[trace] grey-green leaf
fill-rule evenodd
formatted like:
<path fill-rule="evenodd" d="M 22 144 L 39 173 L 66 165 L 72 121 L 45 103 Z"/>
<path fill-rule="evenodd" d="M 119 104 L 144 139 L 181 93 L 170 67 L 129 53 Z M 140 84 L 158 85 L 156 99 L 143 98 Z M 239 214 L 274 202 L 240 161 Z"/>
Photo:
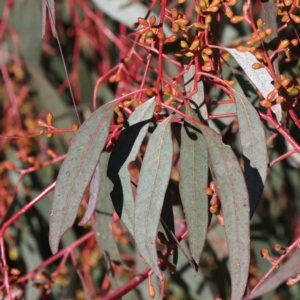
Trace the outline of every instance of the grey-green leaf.
<path fill-rule="evenodd" d="M 165 194 L 168 184 L 172 166 L 173 149 L 170 123 L 172 116 L 170 116 L 159 124 L 150 138 L 147 147 L 141 168 L 139 181 L 136 198 L 135 209 L 135 221 L 134 225 L 136 245 L 141 256 L 159 278 L 162 279 L 162 275 L 159 267 L 157 263 L 158 259 L 156 249 L 156 241 L 157 231 Z"/>
<path fill-rule="evenodd" d="M 211 129 L 205 126 L 201 126 L 201 130 L 205 138 L 209 159 L 209 164 L 213 179 L 216 185 L 217 192 L 220 197 L 225 230 L 228 246 L 230 266 L 232 293 L 231 291 L 231 300 L 242 299 L 247 283 L 250 260 L 250 234 L 249 225 L 250 221 L 249 216 L 249 201 L 247 189 L 242 171 L 238 160 L 230 147 L 223 144 L 221 137 Z"/>
<path fill-rule="evenodd" d="M 49 15 L 49 19 L 53 36 L 56 37 L 55 22 L 55 5 L 54 0 L 43 0 L 42 3 L 42 37 L 43 37 L 45 33 L 46 23 L 46 13 L 48 10 Z M 47 6 L 48 3 L 48 8 Z"/>
<path fill-rule="evenodd" d="M 229 48 L 225 48 L 235 59 L 244 71 L 248 77 L 250 81 L 254 84 L 261 93 L 266 100 L 269 93 L 275 89 L 272 83 L 273 79 L 269 73 L 265 68 L 255 70 L 251 67 L 255 63 L 259 63 L 253 54 L 249 52 L 240 52 L 235 49 Z M 275 113 L 278 120 L 280 123 L 282 116 L 281 108 L 280 104 L 272 106 L 272 111 Z"/>
<path fill-rule="evenodd" d="M 52 208 L 50 220 L 50 228 L 49 239 L 52 252 L 57 253 L 59 242 L 62 236 L 73 224 L 83 195 L 93 175 L 101 153 L 106 141 L 109 131 L 109 129 L 115 106 L 119 100 L 117 99 L 102 106 L 91 115 L 88 120 L 83 123 L 76 134 L 71 144 L 66 158 L 61 167 L 59 172 L 52 202 Z"/>
<path fill-rule="evenodd" d="M 202 82 L 201 80 L 197 82 L 197 90 L 195 94 L 190 98 L 190 102 L 192 107 L 196 111 L 198 116 L 203 119 L 206 120 L 208 119 L 208 114 L 207 107 L 205 102 L 205 98 L 203 80 Z M 195 65 L 191 65 L 189 69 L 185 74 L 184 72 L 184 80 L 186 93 L 188 94 L 194 90 L 195 80 L 194 82 L 195 69 Z M 186 69 L 187 65 L 185 65 Z"/>
<path fill-rule="evenodd" d="M 208 156 L 204 137 L 199 129 L 193 125 L 187 120 L 185 120 L 182 127 L 181 132 L 180 170 L 180 176 L 179 185 L 181 198 L 185 213 L 187 223 L 189 246 L 191 254 L 196 263 L 199 264 L 201 254 L 204 246 L 209 218 L 208 207 L 208 200 L 204 189 L 207 187 L 208 175 Z M 185 114 L 196 117 L 196 115 L 191 113 L 188 109 Z"/>
<path fill-rule="evenodd" d="M 95 170 L 90 183 L 90 192 L 88 204 L 84 215 L 82 219 L 78 225 L 83 226 L 89 221 L 93 214 L 95 210 L 98 200 L 98 198 L 100 190 L 100 179 L 101 181 L 100 174 L 100 164 L 98 163 Z"/>
<path fill-rule="evenodd" d="M 243 298 L 243 300 L 247 300 L 259 298 L 261 296 L 277 288 L 278 286 L 291 277 L 297 272 L 299 271 L 300 267 L 300 254 L 298 249 L 296 249 L 289 254 L 289 259 L 282 263 L 280 267 L 280 271 L 276 272 L 276 271 L 271 274 L 263 283 L 257 290 Z"/>
<path fill-rule="evenodd" d="M 141 144 L 147 132 L 150 121 L 151 121 L 156 103 L 154 96 L 135 110 L 129 118 L 125 127 L 121 133 L 117 142 L 111 154 L 108 166 L 108 176 L 114 185 L 111 193 L 111 197 L 116 211 L 130 232 L 134 237 L 134 198 L 131 183 L 130 174 L 128 170 L 128 165 L 130 162 L 135 160 L 141 146 Z"/>
<path fill-rule="evenodd" d="M 99 197 L 96 208 L 96 212 L 98 221 L 98 230 L 100 238 L 102 242 L 102 246 L 107 255 L 111 261 L 118 265 L 122 265 L 118 247 L 113 234 L 113 206 L 110 197 L 110 192 L 112 188 L 111 182 L 107 176 L 107 171 L 110 154 L 106 152 L 103 152 L 100 157 L 100 192 Z"/>
<path fill-rule="evenodd" d="M 233 90 L 235 98 L 241 143 L 244 161 L 244 172 L 249 195 L 250 205 L 250 218 L 251 218 L 255 210 L 261 195 L 267 175 L 268 165 L 268 159 L 265 134 L 260 118 L 256 110 L 243 94 Z"/>

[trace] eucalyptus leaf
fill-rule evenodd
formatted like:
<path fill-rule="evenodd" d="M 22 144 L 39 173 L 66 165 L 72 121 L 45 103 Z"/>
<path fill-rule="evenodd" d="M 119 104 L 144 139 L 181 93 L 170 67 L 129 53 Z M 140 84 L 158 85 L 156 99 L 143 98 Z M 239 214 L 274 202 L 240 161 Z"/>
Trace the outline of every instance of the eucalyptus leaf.
<path fill-rule="evenodd" d="M 26 63 L 38 69 L 42 52 L 41 47 L 41 32 L 42 24 L 41 7 L 40 0 L 19 0 L 14 4 L 12 18 L 12 22 L 16 29 L 19 34 L 20 40 L 20 44 L 21 52 Z"/>
<path fill-rule="evenodd" d="M 42 38 L 45 34 L 46 24 L 46 13 L 48 10 L 51 28 L 53 36 L 56 37 L 55 22 L 55 4 L 54 0 L 42 0 Z"/>
<path fill-rule="evenodd" d="M 82 125 L 77 132 L 71 144 L 65 160 L 62 165 L 59 172 L 52 202 L 52 208 L 50 220 L 50 231 L 49 236 L 50 246 L 53 253 L 57 253 L 59 242 L 62 236 L 74 223 L 81 200 L 94 172 L 108 135 L 112 116 L 114 112 L 114 108 L 119 101 L 118 99 L 104 105 L 95 111 Z"/>
<path fill-rule="evenodd" d="M 251 82 L 253 83 L 263 96 L 266 99 L 269 93 L 274 90 L 273 79 L 269 73 L 265 68 L 261 68 L 256 70 L 252 68 L 252 65 L 259 62 L 252 53 L 248 52 L 240 52 L 235 49 L 231 48 L 225 48 L 235 59 L 244 71 L 248 77 Z M 281 106 L 276 105 L 272 106 L 272 110 L 276 115 L 278 121 L 281 122 L 282 114 L 281 110 Z"/>
<path fill-rule="evenodd" d="M 171 172 L 172 164 L 173 149 L 170 124 L 172 116 L 170 116 L 159 124 L 150 138 L 147 147 L 140 173 L 139 183 L 137 189 L 135 208 L 135 219 L 134 228 L 136 244 L 139 252 L 141 256 L 159 278 L 162 279 L 162 275 L 157 262 L 158 260 L 156 248 L 156 241 L 157 231 L 165 195 L 167 188 Z"/>
<path fill-rule="evenodd" d="M 98 221 L 98 229 L 100 240 L 102 241 L 102 245 L 103 249 L 106 253 L 107 257 L 117 265 L 122 265 L 119 250 L 116 242 L 114 238 L 113 229 L 113 206 L 110 197 L 110 192 L 112 188 L 111 182 L 107 176 L 107 171 L 110 154 L 106 152 L 102 152 L 99 165 L 100 167 L 100 178 L 99 183 L 100 187 L 100 192 L 99 197 L 96 208 L 96 212 Z"/>
<path fill-rule="evenodd" d="M 151 121 L 156 103 L 155 98 L 153 97 L 137 108 L 128 119 L 111 154 L 108 166 L 108 176 L 114 185 L 111 194 L 111 198 L 116 211 L 131 234 L 134 236 L 134 226 L 133 222 L 134 218 L 134 198 L 131 183 L 130 174 L 128 170 L 128 164 L 136 159 L 137 154 L 140 150 L 141 144 L 147 132 L 150 120 Z"/>
<path fill-rule="evenodd" d="M 260 118 L 256 110 L 243 94 L 233 90 L 236 105 L 240 136 L 244 162 L 244 168 L 245 178 L 248 190 L 250 203 L 250 218 L 252 217 L 262 193 L 268 170 L 268 159 L 265 134 Z"/>
<path fill-rule="evenodd" d="M 247 284 L 250 261 L 250 232 L 249 227 L 250 223 L 249 214 L 249 201 L 247 189 L 242 170 L 241 169 L 238 160 L 230 147 L 223 144 L 221 137 L 211 129 L 202 124 L 201 130 L 206 142 L 209 159 L 209 164 L 213 179 L 216 185 L 217 191 L 221 201 L 222 215 L 224 219 L 224 225 L 228 246 L 232 289 L 231 296 L 231 300 L 242 299 Z"/>
<path fill-rule="evenodd" d="M 97 203 L 100 190 L 100 164 L 98 163 L 97 165 L 90 184 L 90 192 L 89 199 L 86 211 L 82 219 L 78 225 L 81 226 L 85 225 L 90 219 L 92 216 L 95 210 Z"/>
<path fill-rule="evenodd" d="M 263 283 L 257 290 L 243 298 L 243 300 L 246 300 L 255 299 L 273 290 L 285 281 L 291 277 L 298 271 L 300 270 L 300 255 L 299 250 L 295 250 L 290 254 L 288 260 L 281 264 L 279 271 L 272 273 L 272 275 L 266 279 Z"/>
<path fill-rule="evenodd" d="M 202 80 L 201 80 L 197 82 L 197 90 L 195 94 L 189 99 L 192 107 L 197 113 L 200 119 L 208 120 L 208 114 L 207 107 L 205 102 L 204 85 Z M 185 89 L 187 94 L 191 93 L 195 88 L 195 81 L 194 77 L 195 73 L 195 65 L 191 65 L 189 69 L 185 74 L 184 72 L 184 77 Z M 187 66 L 188 65 L 183 66 L 186 68 Z"/>
<path fill-rule="evenodd" d="M 186 218 L 190 251 L 193 258 L 198 265 L 199 263 L 201 254 L 204 246 L 209 219 L 208 206 L 208 200 L 204 189 L 207 187 L 208 177 L 208 155 L 205 140 L 200 130 L 189 121 L 185 120 L 181 130 L 180 172 L 180 176 L 179 185 L 181 198 Z M 191 109 L 187 109 L 186 112 L 187 115 L 196 117 L 196 115 L 191 113 Z"/>

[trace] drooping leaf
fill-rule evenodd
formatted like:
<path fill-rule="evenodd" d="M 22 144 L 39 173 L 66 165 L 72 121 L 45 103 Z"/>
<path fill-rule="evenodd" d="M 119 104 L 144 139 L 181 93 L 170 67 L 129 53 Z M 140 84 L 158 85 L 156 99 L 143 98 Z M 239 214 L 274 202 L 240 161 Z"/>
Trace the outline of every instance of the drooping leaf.
<path fill-rule="evenodd" d="M 58 175 L 57 182 L 52 203 L 52 209 L 50 221 L 50 231 L 49 236 L 50 246 L 53 253 L 57 252 L 60 238 L 73 224 L 83 195 L 91 179 L 103 148 L 108 134 L 112 116 L 114 111 L 114 108 L 118 101 L 118 99 L 104 105 L 95 111 L 82 125 L 77 132 L 71 144 L 66 158 L 61 167 Z"/>
<path fill-rule="evenodd" d="M 238 160 L 230 147 L 223 144 L 221 137 L 211 129 L 205 126 L 201 126 L 201 130 L 205 139 L 207 147 L 209 159 L 209 166 L 221 201 L 222 213 L 224 220 L 224 226 L 228 245 L 231 279 L 231 285 L 232 289 L 231 296 L 231 300 L 241 299 L 244 293 L 247 283 L 250 260 L 250 234 L 249 225 L 250 221 L 249 216 L 249 201 L 247 189 L 242 170 L 241 169 Z"/>
<path fill-rule="evenodd" d="M 197 90 L 195 94 L 190 98 L 190 102 L 192 107 L 197 113 L 198 117 L 203 119 L 206 120 L 208 119 L 208 114 L 207 107 L 205 101 L 204 89 L 203 80 L 202 82 L 201 80 L 197 82 Z M 187 94 L 188 94 L 196 89 L 194 87 L 195 83 L 194 79 L 195 71 L 195 65 L 191 65 L 188 71 L 184 74 L 184 78 L 185 88 Z M 187 65 L 185 65 L 186 69 Z"/>
<path fill-rule="evenodd" d="M 153 98 L 144 103 L 135 110 L 129 118 L 111 154 L 108 166 L 108 176 L 114 185 L 111 193 L 111 197 L 116 211 L 130 232 L 134 237 L 134 227 L 133 223 L 134 215 L 134 200 L 130 176 L 128 169 L 128 165 L 130 162 L 135 160 L 141 146 L 141 144 L 147 132 L 148 127 L 153 115 L 156 102 L 154 96 Z"/>
<path fill-rule="evenodd" d="M 122 264 L 117 244 L 114 238 L 113 231 L 113 206 L 110 197 L 110 192 L 112 188 L 111 182 L 107 176 L 107 171 L 110 154 L 106 152 L 103 152 L 100 157 L 100 179 L 99 183 L 100 187 L 100 192 L 96 208 L 96 212 L 98 221 L 98 230 L 99 236 L 102 242 L 102 247 L 109 259 L 118 265 Z"/>
<path fill-rule="evenodd" d="M 44 36 L 46 27 L 46 13 L 48 10 L 51 28 L 53 36 L 56 37 L 55 22 L 55 5 L 54 0 L 43 0 L 42 3 L 42 37 Z"/>
<path fill-rule="evenodd" d="M 89 221 L 93 214 L 95 210 L 97 203 L 99 195 L 100 189 L 100 164 L 98 163 L 95 169 L 95 171 L 91 180 L 90 187 L 90 192 L 89 199 L 86 211 L 82 219 L 78 225 L 83 226 Z"/>
<path fill-rule="evenodd" d="M 205 188 L 207 187 L 208 175 L 208 157 L 205 140 L 199 128 L 192 125 L 190 121 L 185 120 L 181 130 L 180 172 L 180 176 L 179 185 L 181 198 L 184 209 L 187 224 L 189 245 L 191 254 L 196 263 L 199 264 L 201 254 L 204 246 L 207 228 L 209 219 L 207 195 L 205 193 Z M 190 108 L 186 110 L 186 114 L 192 116 L 196 117 L 196 115 L 191 113 L 191 109 Z"/>
<path fill-rule="evenodd" d="M 288 260 L 281 264 L 280 268 L 278 272 L 274 272 L 270 277 L 266 279 L 263 283 L 257 290 L 243 298 L 243 300 L 247 300 L 259 298 L 261 296 L 273 290 L 285 281 L 294 275 L 300 268 L 300 254 L 298 250 L 295 250 L 290 254 Z"/>
<path fill-rule="evenodd" d="M 12 21 L 19 34 L 20 40 L 20 44 L 21 52 L 25 61 L 30 65 L 36 68 L 39 66 L 42 51 L 41 48 L 41 34 L 42 24 L 41 9 L 41 5 L 39 0 L 29 0 L 25 1 L 17 1 L 14 5 L 13 10 Z"/>
<path fill-rule="evenodd" d="M 235 98 L 241 143 L 244 162 L 244 172 L 249 195 L 250 205 L 250 218 L 251 218 L 255 210 L 261 195 L 267 174 L 268 166 L 268 160 L 266 142 L 265 133 L 261 121 L 257 112 L 244 95 L 234 90 L 233 91 Z"/>
<path fill-rule="evenodd" d="M 231 48 L 225 48 L 235 59 L 244 71 L 250 80 L 256 87 L 261 93 L 266 100 L 269 93 L 275 89 L 272 83 L 273 79 L 269 73 L 265 68 L 261 68 L 256 70 L 252 68 L 252 65 L 259 62 L 252 53 L 248 52 L 240 52 L 235 49 Z M 278 106 L 274 105 L 277 106 L 272 110 L 276 115 L 278 121 L 281 122 L 281 110 L 282 109 L 278 110 Z"/>
<path fill-rule="evenodd" d="M 265 30 L 270 27 L 272 30 L 271 34 L 266 36 L 264 39 L 264 47 L 266 50 L 269 57 L 276 51 L 278 41 L 279 39 L 278 37 L 277 8 L 272 1 L 262 1 L 261 4 L 264 23 L 261 29 Z M 275 75 L 276 75 L 278 80 L 280 80 L 280 76 L 279 63 L 280 58 L 277 54 L 272 61 L 273 66 Z M 271 107 L 273 112 L 277 117 L 278 121 L 280 121 L 282 117 L 282 110 L 280 104 L 276 104 Z"/>
<path fill-rule="evenodd" d="M 168 241 L 175 244 L 177 242 L 176 241 L 173 236 L 175 232 L 175 226 L 173 209 L 172 202 L 172 196 L 171 189 L 173 185 L 175 184 L 171 185 L 172 179 L 170 179 L 166 192 L 161 214 L 162 224 L 165 230 L 166 235 L 168 239 Z M 176 266 L 178 259 L 178 248 L 176 247 L 172 256 L 172 260 L 174 265 Z"/>
<path fill-rule="evenodd" d="M 151 137 L 150 137 L 142 164 L 136 198 L 135 209 L 135 217 L 134 228 L 136 244 L 139 252 L 141 256 L 159 278 L 162 279 L 162 275 L 157 263 L 158 259 L 156 249 L 156 242 L 157 230 L 159 222 L 165 194 L 168 184 L 172 166 L 173 146 L 172 148 L 171 128 L 170 123 L 172 116 L 170 116 L 158 125 Z"/>

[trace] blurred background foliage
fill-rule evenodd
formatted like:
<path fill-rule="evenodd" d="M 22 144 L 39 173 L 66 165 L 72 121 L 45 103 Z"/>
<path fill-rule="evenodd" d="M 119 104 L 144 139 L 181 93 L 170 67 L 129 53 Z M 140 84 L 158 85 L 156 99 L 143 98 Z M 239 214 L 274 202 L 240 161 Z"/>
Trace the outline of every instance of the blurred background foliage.
<path fill-rule="evenodd" d="M 44 120 L 50 111 L 54 116 L 53 125 L 61 129 L 70 129 L 73 123 L 78 123 L 74 109 L 57 41 L 52 35 L 48 21 L 45 35 L 42 40 L 41 0 L 2 0 L 0 4 L 0 65 L 1 69 L 0 88 L 0 122 L 2 136 L 20 136 L 15 139 L 1 138 L 0 191 L 0 219 L 1 225 L 55 181 L 61 162 L 50 163 L 55 157 L 66 154 L 71 133 L 56 133 L 50 138 L 44 135 L 28 138 L 23 136 L 37 134 L 42 128 L 35 123 L 37 119 Z M 85 119 L 91 112 L 94 87 L 98 78 L 108 72 L 128 54 L 133 42 L 122 37 L 132 32 L 131 24 L 147 13 L 151 1 L 56 0 L 56 27 L 69 74 L 75 101 L 81 118 Z M 56 260 L 36 275 L 30 273 L 51 257 L 48 241 L 48 229 L 52 194 L 51 192 L 7 229 L 4 235 L 8 266 L 20 272 L 12 282 L 17 292 L 25 290 L 24 299 L 102 299 L 111 289 L 101 254 L 92 236 L 72 252 L 77 265 L 69 258 L 65 261 Z M 261 201 L 251 222 L 252 262 L 249 277 L 249 288 L 253 287 L 272 265 L 260 256 L 260 250 L 266 246 L 274 258 L 280 255 L 273 249 L 276 243 L 287 247 L 300 233 L 300 194 L 299 173 L 300 166 L 299 162 L 284 160 L 271 168 Z M 166 273 L 165 299 L 213 299 L 218 296 L 225 300 L 230 294 L 230 286 L 225 236 L 222 226 L 213 218 L 207 234 L 207 243 L 201 258 L 201 269 L 197 276 L 180 251 L 175 274 Z M 117 284 L 121 286 L 147 267 L 141 261 L 127 232 L 120 223 L 115 221 L 113 231 L 123 260 L 130 269 L 123 269 L 114 265 Z M 222 18 L 221 25 L 215 29 L 221 37 L 220 44 L 229 47 L 245 41 L 253 31 L 246 23 L 232 24 L 226 18 Z M 138 81 L 126 75 L 119 85 L 104 79 L 97 92 L 98 106 L 138 87 Z M 237 125 L 235 117 L 210 121 L 210 126 L 223 135 L 224 143 L 231 145 L 241 158 Z M 253 104 L 258 108 L 259 102 L 253 87 L 245 78 L 242 71 L 232 58 L 228 58 L 222 69 L 224 79 L 233 79 L 240 75 L 239 84 Z M 264 123 L 267 137 L 270 161 L 285 153 L 288 145 L 268 124 Z M 278 299 L 300 299 L 299 284 L 288 288 L 284 283 L 261 298 L 265 300 Z M 180 224 L 183 217 L 178 192 L 178 171 L 174 165 L 170 187 L 176 226 Z M 64 235 L 61 246 L 66 247 L 90 231 L 90 223 L 83 227 L 75 226 Z M 286 64 L 283 58 L 280 62 L 280 73 L 299 77 L 299 60 Z M 145 281 L 127 295 L 123 299 L 148 299 L 148 285 Z M 211 100 L 225 100 L 229 97 L 219 89 L 206 85 L 206 95 Z M 135 78 L 141 79 L 145 66 L 133 60 L 128 68 Z M 209 107 L 211 114 L 230 113 L 236 111 L 233 104 Z M 189 18 L 194 19 L 196 13 L 192 11 L 192 0 L 179 7 Z M 163 71 L 172 78 L 181 70 L 170 63 L 165 63 Z M 167 54 L 174 57 L 174 52 L 180 49 L 179 42 L 165 48 Z M 145 62 L 148 51 L 137 46 L 137 52 Z M 155 76 L 150 71 L 146 78 L 148 87 L 155 81 Z M 159 299 L 160 282 L 152 278 L 157 295 L 154 299 Z M 300 143 L 300 133 L 294 126 L 291 131 L 295 139 Z M 54 285 L 47 287 L 48 277 L 51 272 L 55 279 Z M 258 17 L 259 13 L 257 1 L 253 1 L 253 14 Z M 286 36 L 295 34 L 292 27 L 280 33 Z M 85 203 L 78 212 L 78 222 L 84 213 Z M 169 1 L 168 8 L 178 7 L 177 1 Z M 174 143 L 177 144 L 178 129 L 174 128 Z M 238 3 L 234 8 L 238 14 L 243 3 Z M 157 2 L 153 11 L 158 13 L 160 6 Z M 171 33 L 167 23 L 165 33 Z M 3 283 L 0 278 L 0 285 L 4 294 Z M 152 63 L 155 67 L 157 63 L 155 56 Z M 175 156 L 179 155 L 178 146 L 175 150 Z M 182 246 L 188 251 L 185 240 Z M 299 53 L 299 46 L 293 49 Z M 29 281 L 25 274 L 31 274 Z"/>

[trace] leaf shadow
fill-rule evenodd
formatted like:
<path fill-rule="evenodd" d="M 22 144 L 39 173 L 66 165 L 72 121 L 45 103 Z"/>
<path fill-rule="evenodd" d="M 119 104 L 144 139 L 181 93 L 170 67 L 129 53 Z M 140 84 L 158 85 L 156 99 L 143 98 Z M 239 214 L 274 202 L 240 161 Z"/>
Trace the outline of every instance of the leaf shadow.
<path fill-rule="evenodd" d="M 123 200 L 124 202 L 123 190 L 121 180 L 119 174 L 120 169 L 121 169 L 131 152 L 135 142 L 142 128 L 152 120 L 150 119 L 137 123 L 129 126 L 128 121 L 124 126 L 124 128 L 120 135 L 116 144 L 112 151 L 108 164 L 107 176 L 111 181 L 113 185 L 113 188 L 110 194 L 114 206 L 116 211 L 120 218 L 122 217 L 123 205 L 124 205 Z"/>
<path fill-rule="evenodd" d="M 255 211 L 261 196 L 264 186 L 264 184 L 260 174 L 257 168 L 253 168 L 251 165 L 251 161 L 244 155 L 243 154 L 244 165 L 244 169 L 245 179 L 249 196 L 250 212 L 250 219 L 251 219 Z"/>

